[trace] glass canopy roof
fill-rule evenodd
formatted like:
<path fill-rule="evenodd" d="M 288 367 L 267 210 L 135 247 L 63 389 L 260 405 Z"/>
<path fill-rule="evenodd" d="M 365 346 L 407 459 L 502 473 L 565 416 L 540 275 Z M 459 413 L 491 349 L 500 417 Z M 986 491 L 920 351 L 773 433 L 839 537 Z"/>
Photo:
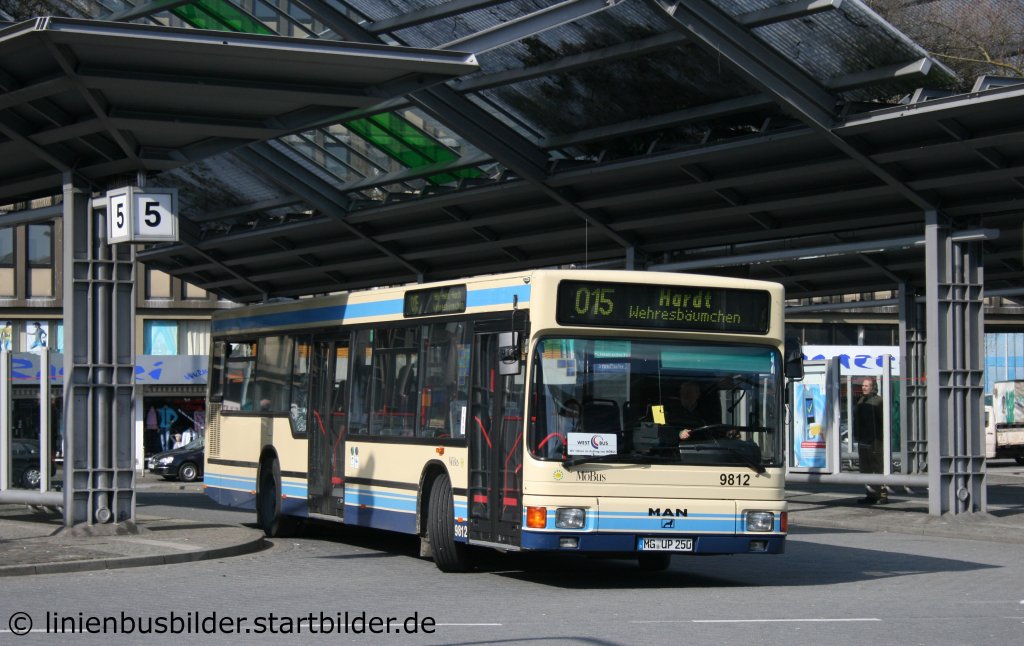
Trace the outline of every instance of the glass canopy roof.
<path fill-rule="evenodd" d="M 184 29 L 192 33 L 229 33 L 324 42 L 413 47 L 425 52 L 464 52 L 475 57 L 476 68 L 337 109 L 313 92 L 304 108 L 258 124 L 225 124 L 226 132 L 238 132 L 236 147 L 225 152 L 213 145 L 167 150 L 165 166 L 148 168 L 150 184 L 181 187 L 182 216 L 197 224 L 199 239 L 141 251 L 144 261 L 233 300 L 245 301 L 569 262 L 654 265 L 806 245 L 814 249 L 866 237 L 899 241 L 920 230 L 921 212 L 938 204 L 950 218 L 1004 229 L 987 274 L 1009 288 L 1021 265 L 1010 256 L 1022 232 L 1006 225 L 1023 186 L 1013 162 L 1024 154 L 1016 148 L 1016 90 L 961 107 L 959 99 L 915 105 L 919 89 L 948 87 L 953 73 L 856 0 L 65 0 L 46 0 L 55 15 Z M 864 260 L 798 271 L 748 266 L 745 275 L 780 280 L 793 295 L 884 289 L 919 275 L 894 256 L 892 263 Z M 173 120 L 204 119 L 204 105 Z"/>

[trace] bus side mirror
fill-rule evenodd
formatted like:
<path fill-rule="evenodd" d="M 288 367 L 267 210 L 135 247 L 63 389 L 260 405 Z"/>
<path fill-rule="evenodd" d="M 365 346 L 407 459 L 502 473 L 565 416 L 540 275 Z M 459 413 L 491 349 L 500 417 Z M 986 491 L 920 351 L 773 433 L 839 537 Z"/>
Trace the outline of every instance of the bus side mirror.
<path fill-rule="evenodd" d="M 804 375 L 802 346 L 799 340 L 794 337 L 789 337 L 785 338 L 784 375 L 787 379 L 797 381 L 803 380 Z"/>
<path fill-rule="evenodd" d="M 517 332 L 504 332 L 498 334 L 498 344 L 499 374 L 503 376 L 520 374 L 521 364 L 520 358 L 521 354 L 520 341 L 520 334 Z"/>

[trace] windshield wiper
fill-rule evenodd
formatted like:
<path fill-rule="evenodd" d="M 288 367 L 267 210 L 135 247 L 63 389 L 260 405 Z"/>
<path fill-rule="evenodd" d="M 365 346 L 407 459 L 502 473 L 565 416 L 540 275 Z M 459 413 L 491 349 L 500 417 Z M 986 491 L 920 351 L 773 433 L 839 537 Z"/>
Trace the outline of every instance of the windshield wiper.
<path fill-rule="evenodd" d="M 634 452 L 622 454 L 616 453 L 612 454 L 579 456 L 565 459 L 562 462 L 563 467 L 571 467 L 583 464 L 591 463 L 614 462 L 618 460 L 633 459 L 644 456 L 634 451 Z"/>
<path fill-rule="evenodd" d="M 766 470 L 764 466 L 753 461 L 742 451 L 736 447 L 730 445 L 718 443 L 716 439 L 713 443 L 699 444 L 682 444 L 679 448 L 681 454 L 690 451 L 698 452 L 701 451 L 708 451 L 725 450 L 734 456 L 739 458 L 744 465 L 753 470 L 758 474 L 765 473 Z"/>

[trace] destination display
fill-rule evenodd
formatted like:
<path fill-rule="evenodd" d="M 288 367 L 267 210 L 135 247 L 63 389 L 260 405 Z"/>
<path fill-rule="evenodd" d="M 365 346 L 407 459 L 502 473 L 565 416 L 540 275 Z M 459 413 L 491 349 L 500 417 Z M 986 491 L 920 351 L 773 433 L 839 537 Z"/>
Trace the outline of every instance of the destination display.
<path fill-rule="evenodd" d="M 452 285 L 440 287 L 410 291 L 405 294 L 404 301 L 404 317 L 414 317 L 461 313 L 466 310 L 466 300 L 467 290 L 465 285 Z"/>
<path fill-rule="evenodd" d="M 559 284 L 556 317 L 559 324 L 606 327 L 652 328 L 765 334 L 768 330 L 771 299 L 769 292 L 758 290 L 642 284 L 581 281 L 563 281 Z"/>

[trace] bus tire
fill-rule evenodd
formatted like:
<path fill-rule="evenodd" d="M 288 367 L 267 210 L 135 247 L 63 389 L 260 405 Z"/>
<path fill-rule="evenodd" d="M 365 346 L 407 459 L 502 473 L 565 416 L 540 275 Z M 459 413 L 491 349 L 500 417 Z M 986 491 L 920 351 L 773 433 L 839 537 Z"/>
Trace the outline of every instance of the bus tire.
<path fill-rule="evenodd" d="M 646 572 L 658 572 L 667 570 L 671 562 L 671 554 L 667 553 L 651 553 L 647 554 L 640 554 L 637 556 L 639 569 Z"/>
<path fill-rule="evenodd" d="M 281 509 L 281 485 L 280 466 L 277 458 L 271 458 L 261 464 L 257 489 L 256 509 L 257 513 L 257 524 L 264 532 L 267 537 L 274 538 L 286 537 L 294 533 L 298 519 L 282 514 Z"/>
<path fill-rule="evenodd" d="M 443 572 L 465 572 L 472 568 L 468 545 L 454 541 L 454 503 L 450 477 L 443 473 L 435 479 L 430 491 L 427 528 L 428 536 L 436 566 Z"/>

